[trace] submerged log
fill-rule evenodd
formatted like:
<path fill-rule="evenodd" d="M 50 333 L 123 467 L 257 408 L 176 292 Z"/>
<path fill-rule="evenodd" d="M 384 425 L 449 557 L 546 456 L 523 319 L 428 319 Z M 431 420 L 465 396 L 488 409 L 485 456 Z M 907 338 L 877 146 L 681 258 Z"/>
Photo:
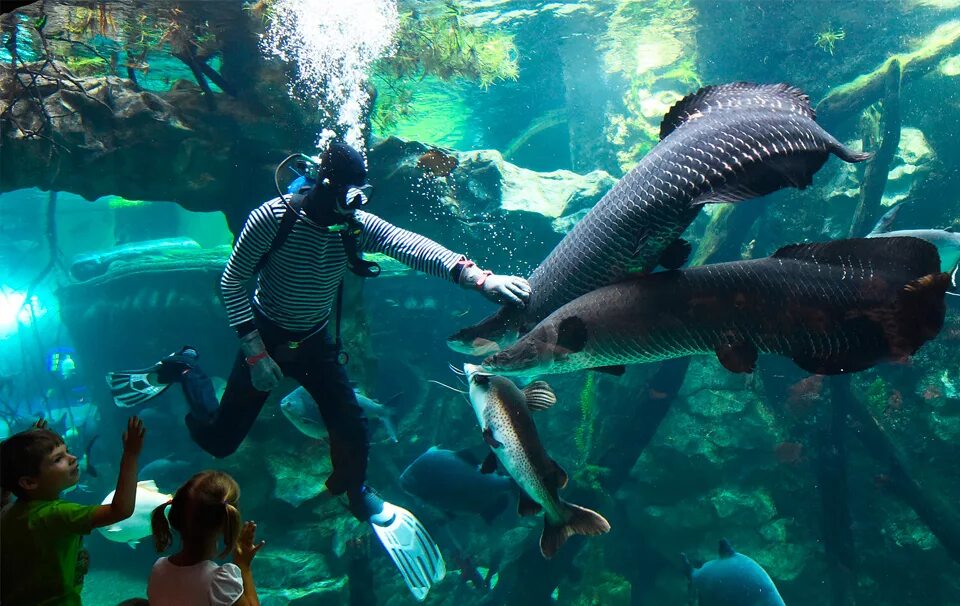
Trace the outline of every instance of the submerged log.
<path fill-rule="evenodd" d="M 899 54 L 890 58 L 872 72 L 862 75 L 850 82 L 831 89 L 817 105 L 816 109 L 818 120 L 827 125 L 834 125 L 856 116 L 866 107 L 880 100 L 884 95 L 890 63 L 897 62 L 902 66 L 902 83 L 907 84 L 926 74 L 938 65 L 941 60 L 960 49 L 960 23 L 953 21 L 940 26 L 925 38 L 919 48 L 911 52 Z"/>
<path fill-rule="evenodd" d="M 878 462 L 888 468 L 885 477 L 887 486 L 909 506 L 937 538 L 948 554 L 955 561 L 960 563 L 960 516 L 937 496 L 925 490 L 910 472 L 906 461 L 886 432 L 862 401 L 850 394 L 845 398 L 843 403 L 852 419 L 858 423 L 856 434 L 867 450 Z"/>
<path fill-rule="evenodd" d="M 900 92 L 902 73 L 900 61 L 894 58 L 890 61 L 886 77 L 886 93 L 883 100 L 882 137 L 879 147 L 866 166 L 860 190 L 860 199 L 849 232 L 849 237 L 853 237 L 863 235 L 871 220 L 875 217 L 880 208 L 890 169 L 899 145 L 901 134 Z"/>
<path fill-rule="evenodd" d="M 845 435 L 847 415 L 844 403 L 850 398 L 849 391 L 850 380 L 848 375 L 831 376 L 831 392 L 833 401 L 828 414 L 822 414 L 817 431 L 817 454 L 815 465 L 821 500 L 821 538 L 823 542 L 830 587 L 831 606 L 847 606 L 853 603 L 853 591 L 855 584 L 856 557 L 852 529 L 852 519 L 849 506 L 848 477 L 847 473 L 848 463 Z"/>

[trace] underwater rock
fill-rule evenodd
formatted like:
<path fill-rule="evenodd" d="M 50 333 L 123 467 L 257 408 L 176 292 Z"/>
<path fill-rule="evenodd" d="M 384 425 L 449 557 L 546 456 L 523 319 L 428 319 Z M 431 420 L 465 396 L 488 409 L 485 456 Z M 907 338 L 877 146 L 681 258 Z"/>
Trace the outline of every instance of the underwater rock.
<path fill-rule="evenodd" d="M 886 208 L 905 201 L 910 201 L 911 196 L 926 174 L 932 170 L 937 160 L 936 155 L 920 128 L 904 127 L 901 131 L 900 142 L 889 172 L 881 204 Z M 825 186 L 825 193 L 829 205 L 838 208 L 853 208 L 859 199 L 860 179 L 856 168 L 851 165 L 843 165 L 829 185 Z"/>
<path fill-rule="evenodd" d="M 541 173 L 522 168 L 505 161 L 498 150 L 461 151 L 441 150 L 456 160 L 455 165 L 446 175 L 438 175 L 421 159 L 435 148 L 416 142 L 390 137 L 376 143 L 369 152 L 369 180 L 375 186 L 370 210 L 384 219 L 450 246 L 454 246 L 484 266 L 514 266 L 513 250 L 524 250 L 524 258 L 536 259 L 544 257 L 566 231 L 615 184 L 616 180 L 606 172 L 599 170 L 583 175 L 564 170 Z"/>
<path fill-rule="evenodd" d="M 275 546 L 269 551 L 265 549 L 257 558 L 258 594 L 265 603 L 299 604 L 305 606 L 331 606 L 349 603 L 349 591 L 347 577 L 334 575 L 327 565 L 324 557 L 315 551 L 286 549 Z"/>

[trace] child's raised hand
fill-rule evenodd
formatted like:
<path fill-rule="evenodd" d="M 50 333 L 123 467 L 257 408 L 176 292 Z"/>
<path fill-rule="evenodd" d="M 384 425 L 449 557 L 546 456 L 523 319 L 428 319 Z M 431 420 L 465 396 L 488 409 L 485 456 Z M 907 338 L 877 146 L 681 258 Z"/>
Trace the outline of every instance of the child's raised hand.
<path fill-rule="evenodd" d="M 261 548 L 265 545 L 265 541 L 261 540 L 259 543 L 255 543 L 256 523 L 248 520 L 243 526 L 240 532 L 233 554 L 234 561 L 238 567 L 250 567 L 253 559 Z"/>
<path fill-rule="evenodd" d="M 143 446 L 145 431 L 142 420 L 136 416 L 132 416 L 128 421 L 127 429 L 123 434 L 123 441 L 124 453 L 136 457 L 140 454 Z"/>

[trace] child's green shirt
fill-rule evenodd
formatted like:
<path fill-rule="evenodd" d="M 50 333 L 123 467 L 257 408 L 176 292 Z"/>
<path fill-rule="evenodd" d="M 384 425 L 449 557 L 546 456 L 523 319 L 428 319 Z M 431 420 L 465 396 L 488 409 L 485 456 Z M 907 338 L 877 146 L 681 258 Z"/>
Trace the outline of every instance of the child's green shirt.
<path fill-rule="evenodd" d="M 46 501 L 18 501 L 4 511 L 0 524 L 0 567 L 3 581 L 0 585 L 0 602 L 5 606 L 29 605 L 34 606 L 80 606 L 83 578 L 87 570 L 87 556 L 81 545 L 81 537 L 92 532 L 92 517 L 97 506 L 84 506 L 60 500 Z"/>

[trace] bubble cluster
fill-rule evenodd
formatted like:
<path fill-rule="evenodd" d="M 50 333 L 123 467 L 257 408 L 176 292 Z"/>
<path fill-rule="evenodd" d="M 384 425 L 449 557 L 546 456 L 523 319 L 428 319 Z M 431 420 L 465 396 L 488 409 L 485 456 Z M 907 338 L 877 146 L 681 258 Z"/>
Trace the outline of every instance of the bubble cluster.
<path fill-rule="evenodd" d="M 336 122 L 346 142 L 363 150 L 363 118 L 371 101 L 365 83 L 373 63 L 380 58 L 393 52 L 398 21 L 396 0 L 355 0 L 349 3 L 336 0 L 277 0 L 272 7 L 273 12 L 269 25 L 260 42 L 261 52 L 296 65 L 297 75 L 290 88 L 291 95 L 307 102 L 315 102 L 320 113 Z M 318 134 L 317 146 L 323 148 L 334 133 L 328 129 Z"/>

